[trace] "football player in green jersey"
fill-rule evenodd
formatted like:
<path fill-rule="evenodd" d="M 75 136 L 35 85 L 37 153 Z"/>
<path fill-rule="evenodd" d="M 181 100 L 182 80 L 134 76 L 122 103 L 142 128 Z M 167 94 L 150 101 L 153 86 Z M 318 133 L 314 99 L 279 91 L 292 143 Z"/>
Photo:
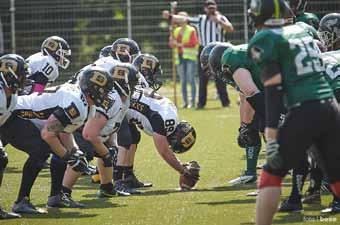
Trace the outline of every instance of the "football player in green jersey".
<path fill-rule="evenodd" d="M 292 10 L 295 15 L 295 22 L 303 22 L 312 26 L 316 29 L 318 29 L 320 20 L 319 20 L 318 16 L 312 13 L 305 12 L 305 9 L 307 5 L 307 0 L 290 0 L 289 2 Z"/>
<path fill-rule="evenodd" d="M 241 148 L 245 148 L 246 151 L 247 167 L 246 171 L 240 176 L 228 182 L 232 185 L 248 184 L 256 182 L 257 179 L 256 168 L 259 152 L 261 148 L 261 141 L 259 132 L 264 130 L 260 128 L 264 120 L 264 103 L 263 86 L 260 80 L 260 76 L 259 69 L 253 61 L 247 57 L 247 45 L 242 45 L 234 46 L 230 44 L 220 44 L 213 48 L 209 56 L 209 66 L 211 71 L 215 74 L 217 78 L 239 90 L 241 95 L 240 113 L 241 123 L 239 130 L 238 143 Z"/>
<path fill-rule="evenodd" d="M 325 169 L 329 177 L 332 190 L 336 197 L 331 207 L 340 209 L 340 153 L 337 149 L 340 145 L 340 141 L 337 134 L 340 128 L 340 112 L 332 91 L 324 75 L 325 72 L 317 46 L 308 32 L 297 25 L 285 26 L 285 18 L 291 10 L 284 0 L 252 0 L 250 12 L 258 31 L 250 41 L 248 48 L 248 54 L 259 65 L 261 72 L 261 79 L 264 85 L 266 116 L 265 124 L 266 148 L 266 163 L 262 171 L 259 183 L 259 193 L 256 206 L 256 224 L 266 225 L 271 224 L 278 205 L 281 189 L 282 178 L 286 175 L 289 169 L 297 167 L 301 159 L 305 157 L 306 151 L 312 144 L 316 145 L 319 153 L 324 161 Z M 288 112 L 283 125 L 278 130 L 278 123 L 280 115 L 279 109 L 284 101 Z"/>

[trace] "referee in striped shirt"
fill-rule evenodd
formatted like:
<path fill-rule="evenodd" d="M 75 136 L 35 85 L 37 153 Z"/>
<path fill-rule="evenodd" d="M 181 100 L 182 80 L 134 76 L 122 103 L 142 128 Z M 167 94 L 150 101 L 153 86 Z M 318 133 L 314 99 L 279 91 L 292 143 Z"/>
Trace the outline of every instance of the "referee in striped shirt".
<path fill-rule="evenodd" d="M 177 15 L 171 15 L 168 10 L 163 11 L 163 18 L 171 20 L 175 23 L 186 21 L 197 28 L 200 44 L 198 59 L 199 83 L 199 98 L 197 106 L 198 110 L 204 108 L 206 104 L 207 94 L 207 85 L 209 80 L 209 76 L 202 71 L 199 60 L 199 56 L 203 48 L 209 43 L 217 41 L 221 42 L 225 42 L 225 33 L 235 31 L 232 25 L 226 17 L 220 14 L 217 10 L 217 3 L 213 0 L 206 0 L 204 4 L 204 10 L 206 14 L 201 14 L 195 17 L 185 17 Z M 226 86 L 223 82 L 216 78 L 215 82 L 219 97 L 221 101 L 223 107 L 229 107 L 230 101 L 227 92 Z"/>

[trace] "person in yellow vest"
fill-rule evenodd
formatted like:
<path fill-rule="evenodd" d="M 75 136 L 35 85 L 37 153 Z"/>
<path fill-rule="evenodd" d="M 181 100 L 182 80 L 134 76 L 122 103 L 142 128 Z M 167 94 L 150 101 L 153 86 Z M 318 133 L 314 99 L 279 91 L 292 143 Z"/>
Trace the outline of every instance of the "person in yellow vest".
<path fill-rule="evenodd" d="M 195 106 L 196 90 L 196 85 L 195 78 L 196 74 L 198 49 L 199 43 L 197 34 L 196 30 L 193 26 L 189 25 L 187 21 L 183 21 L 174 29 L 173 34 L 173 38 L 170 39 L 170 47 L 176 47 L 176 58 L 177 72 L 180 76 L 182 96 L 183 102 L 183 108 L 190 108 Z M 192 101 L 188 102 L 187 83 L 190 83 L 191 87 L 191 100 Z M 182 16 L 188 16 L 187 12 L 179 12 L 178 14 Z"/>

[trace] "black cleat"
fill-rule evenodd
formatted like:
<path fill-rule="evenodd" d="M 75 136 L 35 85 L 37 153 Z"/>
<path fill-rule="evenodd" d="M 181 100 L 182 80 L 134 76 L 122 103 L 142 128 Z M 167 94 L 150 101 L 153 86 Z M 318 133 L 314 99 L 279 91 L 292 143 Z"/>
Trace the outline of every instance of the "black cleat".
<path fill-rule="evenodd" d="M 323 213 L 328 213 L 333 214 L 340 213 L 340 201 L 333 200 L 329 207 L 330 208 L 327 208 L 321 211 Z"/>
<path fill-rule="evenodd" d="M 0 220 L 7 219 L 12 219 L 19 218 L 22 216 L 18 214 L 13 212 L 8 212 L 4 211 L 0 206 Z"/>
<path fill-rule="evenodd" d="M 97 196 L 100 198 L 110 198 L 116 196 L 118 194 L 115 190 L 114 187 L 112 190 L 108 191 L 100 188 L 97 193 Z M 128 192 L 127 194 L 129 194 Z"/>
<path fill-rule="evenodd" d="M 20 202 L 14 204 L 12 208 L 12 211 L 16 213 L 27 214 L 42 214 L 47 213 L 47 211 L 43 209 L 39 208 L 37 208 L 31 203 L 29 198 L 28 197 L 24 197 Z"/>
<path fill-rule="evenodd" d="M 144 188 L 151 187 L 154 185 L 150 182 L 143 182 L 139 181 L 137 177 L 133 174 L 133 175 L 126 177 L 123 181 L 126 186 L 133 189 L 134 188 Z"/>
<path fill-rule="evenodd" d="M 304 198 L 302 199 L 302 203 L 307 204 L 321 204 L 321 196 L 319 191 L 315 191 L 313 192 L 308 190 L 305 194 Z"/>
<path fill-rule="evenodd" d="M 287 199 L 283 201 L 279 207 L 278 212 L 300 212 L 304 209 L 303 208 L 301 200 L 299 203 L 293 203 L 289 202 L 289 199 Z"/>

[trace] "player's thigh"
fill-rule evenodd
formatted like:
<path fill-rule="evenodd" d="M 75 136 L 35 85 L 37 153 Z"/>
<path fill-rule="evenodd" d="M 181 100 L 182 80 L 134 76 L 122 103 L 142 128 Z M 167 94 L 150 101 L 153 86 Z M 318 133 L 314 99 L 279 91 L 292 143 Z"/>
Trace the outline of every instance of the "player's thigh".
<path fill-rule="evenodd" d="M 313 130 L 318 128 L 313 125 L 313 117 L 306 115 L 305 111 L 302 107 L 302 109 L 297 109 L 290 112 L 286 116 L 284 124 L 280 127 L 278 136 L 279 150 L 281 156 L 284 160 L 286 169 L 296 168 L 299 164 L 306 157 L 306 153 L 307 149 L 311 146 L 313 142 L 312 140 L 315 132 Z"/>
<path fill-rule="evenodd" d="M 117 133 L 117 139 L 118 145 L 123 147 L 127 149 L 129 149 L 131 145 L 132 143 L 133 145 L 133 140 L 130 129 L 128 122 L 126 118 L 124 118 L 122 122 L 119 130 Z"/>
<path fill-rule="evenodd" d="M 330 120 L 328 124 L 323 130 L 327 130 L 323 134 L 316 142 L 317 148 L 321 159 L 321 164 L 325 170 L 329 177 L 330 181 L 340 181 L 340 172 L 339 174 L 340 168 L 340 114 L 338 106 L 332 105 L 334 111 L 333 118 L 330 114 L 329 118 Z"/>
<path fill-rule="evenodd" d="M 73 133 L 75 141 L 77 144 L 80 150 L 85 154 L 88 161 L 92 161 L 95 154 L 95 150 L 93 146 L 89 141 L 85 140 L 83 136 L 81 131 L 77 131 Z"/>
<path fill-rule="evenodd" d="M 25 152 L 31 156 L 33 156 L 36 158 L 47 158 L 50 153 L 52 152 L 49 145 L 41 138 L 41 134 L 39 129 L 29 120 L 25 120 L 18 117 L 11 120 L 10 124 L 6 125 L 6 131 L 3 135 L 7 142 L 16 148 L 20 150 Z"/>

